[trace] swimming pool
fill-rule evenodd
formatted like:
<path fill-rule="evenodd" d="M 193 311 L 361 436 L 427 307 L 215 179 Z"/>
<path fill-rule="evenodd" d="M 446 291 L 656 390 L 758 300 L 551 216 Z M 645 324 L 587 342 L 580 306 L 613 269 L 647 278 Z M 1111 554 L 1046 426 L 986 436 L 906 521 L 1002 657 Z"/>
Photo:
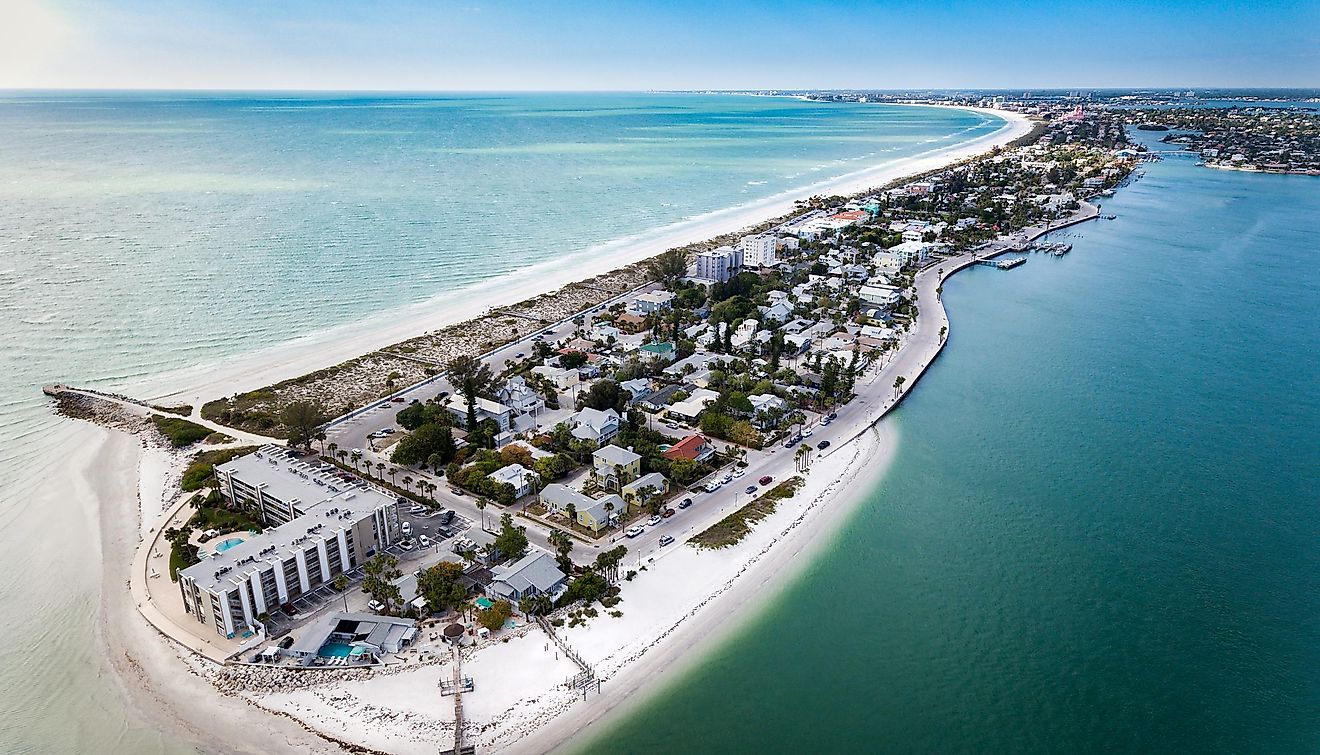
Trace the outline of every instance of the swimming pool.
<path fill-rule="evenodd" d="M 217 555 L 226 551 L 244 542 L 244 538 L 228 538 L 216 545 L 215 551 Z"/>
<path fill-rule="evenodd" d="M 327 658 L 338 657 L 346 657 L 353 653 L 354 648 L 349 644 L 334 642 L 324 644 L 318 651 L 318 656 Z"/>

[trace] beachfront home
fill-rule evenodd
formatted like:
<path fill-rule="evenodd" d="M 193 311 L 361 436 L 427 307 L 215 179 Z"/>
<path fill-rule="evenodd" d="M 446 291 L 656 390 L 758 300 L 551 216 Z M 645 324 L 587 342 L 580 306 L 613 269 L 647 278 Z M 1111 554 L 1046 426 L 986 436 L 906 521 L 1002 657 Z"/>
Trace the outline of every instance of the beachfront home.
<path fill-rule="evenodd" d="M 782 416 L 789 411 L 789 404 L 778 396 L 769 393 L 748 395 L 747 398 L 754 408 L 752 413 L 758 425 L 765 427 L 771 424 L 772 418 Z"/>
<path fill-rule="evenodd" d="M 632 311 L 645 315 L 663 311 L 671 308 L 675 297 L 674 293 L 664 290 L 658 290 L 640 294 L 631 303 L 630 307 Z"/>
<path fill-rule="evenodd" d="M 642 476 L 621 487 L 621 494 L 624 500 L 628 505 L 642 507 L 658 498 L 663 498 L 669 491 L 669 482 L 662 473 L 654 472 Z"/>
<path fill-rule="evenodd" d="M 652 342 L 640 346 L 638 350 L 640 359 L 651 362 L 664 361 L 671 361 L 676 355 L 676 348 L 674 344 L 669 342 Z"/>
<path fill-rule="evenodd" d="M 319 657 L 327 659 L 347 658 L 349 663 L 377 662 L 383 654 L 397 653 L 411 646 L 416 639 L 418 632 L 414 620 L 364 613 L 333 612 L 321 618 L 300 630 L 296 642 L 280 653 L 286 656 L 303 659 L 304 665 L 310 665 Z"/>
<path fill-rule="evenodd" d="M 596 532 L 608 526 L 616 519 L 626 505 L 621 497 L 611 494 L 599 499 L 593 499 L 574 489 L 562 484 L 553 483 L 540 490 L 539 501 L 548 511 L 567 515 L 568 506 L 573 505 L 575 522 Z"/>
<path fill-rule="evenodd" d="M 554 598 L 559 591 L 567 585 L 567 576 L 560 570 L 554 557 L 544 552 L 534 552 L 528 554 L 514 564 L 498 566 L 491 570 L 493 579 L 488 588 L 492 596 L 506 600 L 515 605 L 525 597 L 544 595 Z"/>
<path fill-rule="evenodd" d="M 508 465 L 489 474 L 488 477 L 495 482 L 507 484 L 513 486 L 515 498 L 520 498 L 533 492 L 540 481 L 540 476 L 535 472 L 515 463 Z"/>
<path fill-rule="evenodd" d="M 618 434 L 621 423 L 620 415 L 613 409 L 602 410 L 586 407 L 571 416 L 567 421 L 574 437 L 583 440 L 590 440 L 600 446 L 607 444 Z"/>
<path fill-rule="evenodd" d="M 508 432 L 512 426 L 514 413 L 511 408 L 499 402 L 477 396 L 475 403 L 475 410 L 476 422 L 481 423 L 488 419 L 494 420 L 501 432 Z M 459 426 L 466 429 L 467 419 L 467 399 L 458 392 L 450 396 L 446 404 L 446 408 L 455 419 Z"/>
<path fill-rule="evenodd" d="M 637 478 L 640 473 L 642 457 L 631 450 L 614 445 L 608 445 L 593 451 L 593 465 L 592 474 L 605 489 L 617 491 L 623 485 Z"/>
<path fill-rule="evenodd" d="M 683 460 L 698 462 L 703 462 L 715 455 L 715 448 L 703 435 L 693 434 L 684 438 L 663 452 L 662 456 L 670 461 Z"/>

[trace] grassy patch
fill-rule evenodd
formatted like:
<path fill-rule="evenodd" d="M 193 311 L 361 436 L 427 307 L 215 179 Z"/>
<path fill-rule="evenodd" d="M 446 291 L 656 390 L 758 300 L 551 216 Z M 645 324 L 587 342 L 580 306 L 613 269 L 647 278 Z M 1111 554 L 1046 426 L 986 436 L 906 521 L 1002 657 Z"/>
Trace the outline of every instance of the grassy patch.
<path fill-rule="evenodd" d="M 193 407 L 189 405 L 170 406 L 152 405 L 152 409 L 160 412 L 173 414 L 181 416 L 188 416 L 192 413 Z"/>
<path fill-rule="evenodd" d="M 194 456 L 182 476 L 181 487 L 182 491 L 194 491 L 199 490 L 213 481 L 214 467 L 256 450 L 256 446 L 242 447 L 202 452 Z"/>
<path fill-rule="evenodd" d="M 699 549 L 718 549 L 731 546 L 739 542 L 750 532 L 753 525 L 767 517 L 775 511 L 779 500 L 792 497 L 804 480 L 799 477 L 793 477 L 777 485 L 758 498 L 752 501 L 692 538 L 690 542 Z"/>
<path fill-rule="evenodd" d="M 178 571 L 200 562 L 196 547 L 189 544 L 182 544 L 178 546 L 172 546 L 169 561 L 170 580 L 178 582 Z"/>
<path fill-rule="evenodd" d="M 154 414 L 150 417 L 155 426 L 175 448 L 183 448 L 199 441 L 213 434 L 210 429 L 189 421 L 182 419 Z"/>
<path fill-rule="evenodd" d="M 236 511 L 210 506 L 201 506 L 189 520 L 188 524 L 197 530 L 215 529 L 222 532 L 243 531 L 253 531 L 260 532 L 263 528 L 261 522 L 246 512 Z"/>

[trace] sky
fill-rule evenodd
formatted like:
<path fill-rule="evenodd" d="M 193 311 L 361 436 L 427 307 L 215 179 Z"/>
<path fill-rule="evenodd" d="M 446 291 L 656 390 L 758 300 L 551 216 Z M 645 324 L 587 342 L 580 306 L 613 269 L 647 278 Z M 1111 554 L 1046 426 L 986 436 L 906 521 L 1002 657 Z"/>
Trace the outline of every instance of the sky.
<path fill-rule="evenodd" d="M 0 88 L 230 89 L 451 91 L 460 90 L 595 90 L 802 88 L 878 88 L 1320 87 L 1320 0 L 1194 1 L 1185 0 L 981 1 L 899 0 L 729 0 L 637 2 L 631 0 L 491 2 L 487 0 L 400 0 L 0 0 Z"/>

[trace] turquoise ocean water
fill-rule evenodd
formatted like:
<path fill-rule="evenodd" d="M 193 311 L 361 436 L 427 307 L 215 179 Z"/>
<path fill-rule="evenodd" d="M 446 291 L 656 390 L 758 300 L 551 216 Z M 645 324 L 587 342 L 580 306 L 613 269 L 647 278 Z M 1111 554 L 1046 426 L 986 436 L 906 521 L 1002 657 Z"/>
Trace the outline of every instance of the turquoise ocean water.
<path fill-rule="evenodd" d="M 1320 181 L 1314 178 L 1247 174 L 1198 168 L 1190 157 L 1171 157 L 1103 205 L 1119 218 L 1081 226 L 1065 237 L 1075 249 L 1062 260 L 1038 255 L 1012 272 L 973 267 L 944 285 L 951 324 L 950 345 L 895 416 L 903 438 L 892 469 L 819 558 L 697 668 L 665 685 L 634 714 L 590 739 L 592 752 L 1226 752 L 1314 753 L 1320 748 L 1320 269 Z"/>
<path fill-rule="evenodd" d="M 996 118 L 943 109 L 817 104 L 785 99 L 670 95 L 491 95 L 378 97 L 112 94 L 83 96 L 61 93 L 0 95 L 0 485 L 0 612 L 17 635 L 0 647 L 0 752 L 160 752 L 192 749 L 176 732 L 146 730 L 126 715 L 95 638 L 102 575 L 95 510 L 88 510 L 86 488 L 97 484 L 71 465 L 99 437 L 90 427 L 53 418 L 37 390 L 52 380 L 115 387 L 178 368 L 217 363 L 267 345 L 336 327 L 524 268 L 839 175 L 985 135 L 1002 125 Z"/>

